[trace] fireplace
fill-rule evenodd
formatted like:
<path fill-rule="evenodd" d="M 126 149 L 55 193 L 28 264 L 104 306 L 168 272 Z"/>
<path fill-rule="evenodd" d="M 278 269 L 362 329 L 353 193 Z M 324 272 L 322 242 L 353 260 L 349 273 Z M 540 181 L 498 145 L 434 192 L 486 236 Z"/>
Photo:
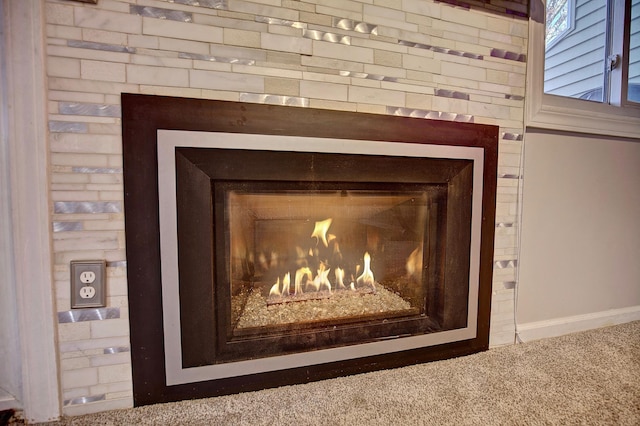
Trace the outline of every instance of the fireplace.
<path fill-rule="evenodd" d="M 135 405 L 216 395 L 320 379 L 467 354 L 488 348 L 496 177 L 497 129 L 491 126 L 253 104 L 135 95 L 122 95 L 126 231 Z"/>

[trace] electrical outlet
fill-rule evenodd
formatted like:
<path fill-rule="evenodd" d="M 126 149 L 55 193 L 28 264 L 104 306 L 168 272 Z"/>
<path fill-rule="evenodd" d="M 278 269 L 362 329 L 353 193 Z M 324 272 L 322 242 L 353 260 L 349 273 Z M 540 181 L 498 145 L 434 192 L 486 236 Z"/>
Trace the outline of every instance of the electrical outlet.
<path fill-rule="evenodd" d="M 106 303 L 106 262 L 103 260 L 92 260 L 90 261 L 71 261 L 70 265 L 71 281 L 71 308 L 105 307 Z"/>

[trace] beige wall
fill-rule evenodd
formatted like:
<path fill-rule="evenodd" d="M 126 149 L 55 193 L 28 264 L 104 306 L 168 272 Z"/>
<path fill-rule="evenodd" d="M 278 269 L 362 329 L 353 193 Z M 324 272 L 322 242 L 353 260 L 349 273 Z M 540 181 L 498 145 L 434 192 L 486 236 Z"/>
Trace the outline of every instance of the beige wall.
<path fill-rule="evenodd" d="M 518 314 L 518 321 L 523 324 L 622 309 L 640 305 L 640 145 L 639 141 L 561 134 L 527 132 L 526 139 L 524 169 L 524 188 Z"/>

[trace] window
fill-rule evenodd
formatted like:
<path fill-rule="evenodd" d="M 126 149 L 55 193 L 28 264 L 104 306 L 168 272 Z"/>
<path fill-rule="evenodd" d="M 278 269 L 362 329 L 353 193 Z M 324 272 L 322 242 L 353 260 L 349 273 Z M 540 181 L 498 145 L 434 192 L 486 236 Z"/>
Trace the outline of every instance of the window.
<path fill-rule="evenodd" d="M 625 37 L 625 18 L 629 13 L 625 8 L 625 1 L 603 0 L 575 0 L 572 5 L 569 0 L 548 0 L 546 7 L 545 69 L 544 93 L 606 103 L 620 104 L 626 101 L 640 102 L 640 81 L 638 32 L 640 0 L 631 0 L 630 37 Z M 626 74 L 626 85 L 622 85 L 622 78 L 615 78 L 613 72 L 617 67 L 627 67 L 622 74 Z M 574 16 L 575 26 L 569 29 L 570 18 Z M 621 95 L 626 86 L 627 92 L 625 97 Z M 617 8 L 623 8 L 623 14 L 618 13 Z M 632 43 L 625 43 L 625 38 Z M 625 56 L 622 52 L 630 52 Z M 626 56 L 629 60 L 621 60 Z"/>
<path fill-rule="evenodd" d="M 526 126 L 578 132 L 640 138 L 640 0 L 547 0 L 545 9 L 532 12 L 529 28 L 529 54 L 527 71 Z"/>

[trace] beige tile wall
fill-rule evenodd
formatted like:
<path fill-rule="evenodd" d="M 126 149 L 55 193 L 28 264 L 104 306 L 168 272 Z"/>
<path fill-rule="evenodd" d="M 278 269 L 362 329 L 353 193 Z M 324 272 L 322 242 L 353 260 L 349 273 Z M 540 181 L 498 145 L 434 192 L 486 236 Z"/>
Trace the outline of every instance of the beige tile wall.
<path fill-rule="evenodd" d="M 491 345 L 507 344 L 513 341 L 513 288 L 517 263 L 517 216 L 526 57 L 527 20 L 461 8 L 430 0 L 99 0 L 98 5 L 62 0 L 46 0 L 46 62 L 48 82 L 53 243 L 60 361 L 65 414 L 71 415 L 132 406 L 132 389 L 129 351 L 119 93 L 126 92 L 240 101 L 278 103 L 304 107 L 403 115 L 499 125 L 501 129 Z M 107 308 L 75 318 L 70 311 L 69 262 L 75 259 L 107 259 L 108 284 Z"/>

